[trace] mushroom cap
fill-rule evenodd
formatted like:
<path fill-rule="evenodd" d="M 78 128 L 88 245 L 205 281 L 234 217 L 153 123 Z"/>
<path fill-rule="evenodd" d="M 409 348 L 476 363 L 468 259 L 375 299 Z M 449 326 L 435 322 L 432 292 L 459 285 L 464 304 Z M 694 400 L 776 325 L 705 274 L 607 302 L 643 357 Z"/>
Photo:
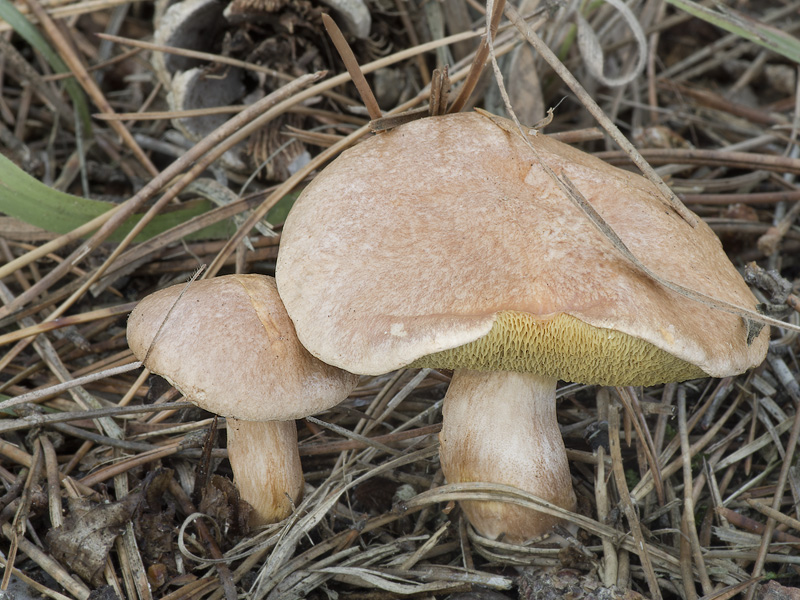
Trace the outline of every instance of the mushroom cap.
<path fill-rule="evenodd" d="M 326 364 L 311 356 L 299 342 L 281 301 L 273 278 L 260 275 L 230 275 L 170 287 L 147 296 L 136 306 L 128 321 L 128 342 L 134 354 L 151 370 L 165 377 L 191 401 L 216 414 L 251 421 L 289 420 L 320 412 L 343 401 L 357 383 L 357 376 Z"/>
<path fill-rule="evenodd" d="M 688 299 L 662 286 L 625 259 L 547 175 L 541 164 L 568 178 L 643 264 L 666 280 L 741 307 L 755 308 L 756 300 L 724 252 L 718 238 L 702 220 L 694 228 L 667 206 L 658 190 L 645 178 L 609 165 L 585 153 L 540 134 L 527 137 L 535 153 L 519 135 L 476 113 L 459 113 L 419 120 L 373 137 L 343 153 L 312 181 L 293 207 L 283 231 L 276 276 L 281 297 L 304 345 L 324 362 L 364 374 L 382 373 L 409 364 L 539 372 L 566 380 L 619 385 L 648 384 L 707 375 L 723 376 L 741 372 L 763 361 L 768 343 L 767 330 L 748 342 L 748 327 L 742 318 Z M 424 358 L 453 349 L 459 363 Z M 536 357 L 554 353 L 553 366 L 543 368 Z M 676 366 L 653 369 L 665 357 Z M 489 346 L 469 351 L 494 337 Z M 497 364 L 484 365 L 482 355 Z"/>

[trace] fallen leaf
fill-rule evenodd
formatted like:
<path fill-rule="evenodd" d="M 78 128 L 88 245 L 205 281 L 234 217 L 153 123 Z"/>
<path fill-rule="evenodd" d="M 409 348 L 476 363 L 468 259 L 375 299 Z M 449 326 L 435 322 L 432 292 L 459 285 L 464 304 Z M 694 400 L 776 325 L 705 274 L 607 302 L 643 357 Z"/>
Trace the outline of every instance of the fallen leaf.
<path fill-rule="evenodd" d="M 249 529 L 247 524 L 252 507 L 246 502 L 241 499 L 237 489 L 231 481 L 218 475 L 212 475 L 203 490 L 199 507 L 200 512 L 212 518 L 234 536 L 246 534 Z"/>
<path fill-rule="evenodd" d="M 70 499 L 68 513 L 63 525 L 47 532 L 46 541 L 52 555 L 93 586 L 98 587 L 104 583 L 103 570 L 110 550 L 117 536 L 121 534 L 125 525 L 131 518 L 142 498 L 141 493 L 132 493 L 120 501 L 98 505 L 84 499 Z"/>

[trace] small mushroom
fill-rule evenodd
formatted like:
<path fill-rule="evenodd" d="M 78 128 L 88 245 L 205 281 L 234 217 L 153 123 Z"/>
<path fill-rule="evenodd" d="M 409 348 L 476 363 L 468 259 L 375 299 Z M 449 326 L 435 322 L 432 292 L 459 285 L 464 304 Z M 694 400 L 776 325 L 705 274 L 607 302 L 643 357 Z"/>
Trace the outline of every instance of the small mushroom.
<path fill-rule="evenodd" d="M 555 392 L 558 379 L 599 385 L 649 385 L 706 376 L 734 375 L 760 363 L 767 352 L 768 331 L 752 336 L 742 318 L 691 300 L 663 286 L 628 261 L 549 177 L 541 163 L 569 179 L 640 261 L 661 278 L 738 306 L 754 308 L 757 302 L 711 230 L 702 220 L 693 228 L 667 205 L 658 190 L 643 177 L 617 168 L 539 133 L 524 140 L 510 121 L 505 128 L 483 115 L 461 113 L 419 120 L 374 137 L 345 152 L 314 179 L 294 205 L 283 230 L 276 275 L 279 291 L 301 341 L 318 359 L 353 372 L 378 375 L 406 365 L 456 369 L 444 402 L 441 463 L 448 482 L 486 481 L 513 485 L 569 510 L 575 503 L 568 463 L 556 418 Z M 485 536 L 519 542 L 545 533 L 558 519 L 501 502 L 462 502 L 470 522 Z"/>
<path fill-rule="evenodd" d="M 255 525 L 279 521 L 289 515 L 302 495 L 303 481 L 294 419 L 323 411 L 343 401 L 357 383 L 357 376 L 330 366 L 312 357 L 299 342 L 281 301 L 273 278 L 259 275 L 231 275 L 166 288 L 144 298 L 131 313 L 128 323 L 128 342 L 133 352 L 150 370 L 163 376 L 190 400 L 204 409 L 227 418 L 229 458 L 240 495 L 255 508 L 250 522 Z"/>

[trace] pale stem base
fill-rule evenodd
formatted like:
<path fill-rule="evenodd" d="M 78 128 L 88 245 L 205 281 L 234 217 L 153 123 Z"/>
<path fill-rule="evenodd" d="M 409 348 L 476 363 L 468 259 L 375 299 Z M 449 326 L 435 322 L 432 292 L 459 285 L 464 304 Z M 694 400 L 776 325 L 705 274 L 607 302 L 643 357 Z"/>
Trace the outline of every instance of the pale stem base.
<path fill-rule="evenodd" d="M 565 449 L 556 419 L 556 379 L 523 373 L 499 372 L 456 371 L 446 395 L 443 410 L 443 428 L 440 434 L 440 459 L 448 483 L 479 482 L 499 483 L 514 486 L 568 510 L 574 509 L 576 503 Z M 520 543 L 548 532 L 560 520 L 555 517 L 507 503 L 483 501 L 463 501 L 461 506 L 472 525 L 484 536 L 495 540 L 503 534 L 505 542 Z"/>
<path fill-rule="evenodd" d="M 254 507 L 249 523 L 254 526 L 277 522 L 289 516 L 302 497 L 304 482 L 297 441 L 295 421 L 274 421 L 258 422 L 227 418 L 228 451 L 236 485 L 242 498 Z"/>

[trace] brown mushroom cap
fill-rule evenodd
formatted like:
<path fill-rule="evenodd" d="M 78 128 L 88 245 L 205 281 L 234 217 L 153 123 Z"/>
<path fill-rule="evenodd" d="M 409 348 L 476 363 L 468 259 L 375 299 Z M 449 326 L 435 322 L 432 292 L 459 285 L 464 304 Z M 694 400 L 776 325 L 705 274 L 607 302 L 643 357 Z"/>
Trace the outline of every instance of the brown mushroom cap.
<path fill-rule="evenodd" d="M 207 410 L 224 416 L 253 421 L 289 420 L 320 412 L 343 401 L 357 383 L 357 376 L 330 366 L 311 356 L 300 343 L 278 295 L 274 279 L 259 275 L 232 275 L 175 286 L 159 291 L 143 299 L 131 314 L 128 324 L 128 342 L 135 355 L 151 370 L 164 376 L 190 400 Z"/>
<path fill-rule="evenodd" d="M 325 362 L 363 374 L 379 374 L 413 363 L 474 369 L 531 370 L 562 379 L 605 384 L 651 384 L 706 375 L 723 376 L 741 372 L 763 361 L 769 337 L 766 330 L 748 343 L 747 325 L 740 317 L 705 306 L 664 288 L 627 261 L 550 179 L 525 141 L 478 114 L 460 113 L 416 121 L 370 139 L 345 152 L 316 177 L 294 205 L 284 229 L 277 269 L 278 289 L 304 346 Z M 717 237 L 703 221 L 693 228 L 666 205 L 657 189 L 643 177 L 611 166 L 587 154 L 542 135 L 528 137 L 540 159 L 558 174 L 565 174 L 644 265 L 664 279 L 741 307 L 755 308 L 755 298 L 725 254 Z M 490 346 L 461 352 L 454 360 L 420 359 L 482 340 Z M 523 337 L 510 338 L 508 331 L 522 332 Z M 491 357 L 489 366 L 476 356 Z"/>

